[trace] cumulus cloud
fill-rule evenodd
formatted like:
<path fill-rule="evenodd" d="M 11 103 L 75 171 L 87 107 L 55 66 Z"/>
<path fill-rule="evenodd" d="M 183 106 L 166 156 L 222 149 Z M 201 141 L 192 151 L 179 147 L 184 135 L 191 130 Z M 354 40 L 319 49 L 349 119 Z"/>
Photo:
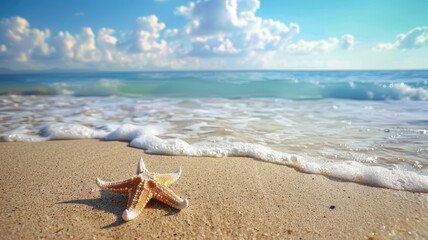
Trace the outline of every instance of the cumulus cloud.
<path fill-rule="evenodd" d="M 30 28 L 30 25 L 26 19 L 19 17 L 13 17 L 11 18 L 0 20 L 0 52 L 1 56 L 10 58 L 20 62 L 27 62 L 31 58 L 39 58 L 47 56 L 50 54 L 50 48 L 46 41 L 50 36 L 50 32 L 48 29 L 44 30 L 40 30 L 35 28 Z"/>
<path fill-rule="evenodd" d="M 340 46 L 342 49 L 347 50 L 352 49 L 355 43 L 355 39 L 353 35 L 349 34 L 346 34 L 341 37 Z"/>
<path fill-rule="evenodd" d="M 107 28 L 101 28 L 98 33 L 98 35 L 97 40 L 100 45 L 104 46 L 108 46 L 110 47 L 115 46 L 118 41 L 118 39 L 114 36 L 115 30 Z"/>
<path fill-rule="evenodd" d="M 352 49 L 355 41 L 353 36 L 349 34 L 345 34 L 339 39 L 335 37 L 329 38 L 327 40 L 309 41 L 301 40 L 296 43 L 290 44 L 286 47 L 286 53 L 297 55 L 320 54 L 330 52 L 334 50 L 339 49 L 347 50 Z"/>
<path fill-rule="evenodd" d="M 184 51 L 186 55 L 201 57 L 219 57 L 243 55 L 247 55 L 255 51 L 268 51 L 281 49 L 289 39 L 299 32 L 299 25 L 292 23 L 288 25 L 282 22 L 263 18 L 256 16 L 256 12 L 260 7 L 260 0 L 199 0 L 201 1 L 191 2 L 186 6 L 179 6 L 174 13 L 188 18 L 188 22 L 185 27 L 179 30 L 173 29 L 167 32 L 170 36 L 185 36 L 191 45 Z"/>
<path fill-rule="evenodd" d="M 65 59 L 73 59 L 75 54 L 73 49 L 76 43 L 76 40 L 74 36 L 67 32 L 59 32 L 57 36 L 54 39 L 52 43 L 53 47 L 53 54 L 56 58 Z"/>
<path fill-rule="evenodd" d="M 130 40 L 119 44 L 121 47 L 125 48 L 128 52 L 133 53 L 143 53 L 143 52 L 160 53 L 158 52 L 165 53 L 167 50 L 167 42 L 160 38 L 160 32 L 167 26 L 163 23 L 158 21 L 158 18 L 154 15 L 151 15 L 143 17 L 138 17 L 133 31 L 132 31 Z"/>
<path fill-rule="evenodd" d="M 19 17 L 6 18 L 0 21 L 0 62 L 4 66 L 14 67 L 14 62 L 20 62 L 20 66 L 43 65 L 43 61 L 49 61 L 49 67 L 63 67 L 80 68 L 113 66 L 118 68 L 139 69 L 146 67 L 165 67 L 167 65 L 173 68 L 181 64 L 183 62 L 171 59 L 166 59 L 166 54 L 170 52 L 167 42 L 162 38 L 161 33 L 166 27 L 164 23 L 160 22 L 155 15 L 151 15 L 137 18 L 133 30 L 129 31 L 127 35 L 121 38 L 117 37 L 114 29 L 102 28 L 95 32 L 91 27 L 85 27 L 78 33 L 73 34 L 67 31 L 61 31 L 51 36 L 50 29 L 42 30 L 36 28 L 32 28 L 26 19 Z"/>
<path fill-rule="evenodd" d="M 100 60 L 96 57 L 98 57 L 97 49 L 95 45 L 95 35 L 90 27 L 86 27 L 84 28 L 83 28 L 80 34 L 76 36 L 77 42 L 75 46 L 76 54 L 76 58 L 81 61 L 84 62 L 91 61 L 95 61 Z"/>
<path fill-rule="evenodd" d="M 401 33 L 397 35 L 396 40 L 397 41 L 393 42 L 380 43 L 376 45 L 375 50 L 383 50 L 402 49 L 404 50 L 420 48 L 426 46 L 428 42 L 428 27 L 424 26 L 420 27 L 416 27 L 412 29 L 406 33 Z"/>
<path fill-rule="evenodd" d="M 213 37 L 205 38 L 202 37 L 193 39 L 192 42 L 192 49 L 186 52 L 187 56 L 204 57 L 227 57 L 227 56 L 240 54 L 242 51 L 234 46 L 231 40 L 221 35 Z"/>
<path fill-rule="evenodd" d="M 7 48 L 5 44 L 1 44 L 0 47 L 0 52 L 6 52 L 7 50 Z"/>
<path fill-rule="evenodd" d="M 79 34 L 73 35 L 68 32 L 59 32 L 52 42 L 52 53 L 51 57 L 64 60 L 74 60 L 80 62 L 95 62 L 100 60 L 100 55 L 99 51 L 96 46 L 95 34 L 91 28 L 85 26 Z"/>

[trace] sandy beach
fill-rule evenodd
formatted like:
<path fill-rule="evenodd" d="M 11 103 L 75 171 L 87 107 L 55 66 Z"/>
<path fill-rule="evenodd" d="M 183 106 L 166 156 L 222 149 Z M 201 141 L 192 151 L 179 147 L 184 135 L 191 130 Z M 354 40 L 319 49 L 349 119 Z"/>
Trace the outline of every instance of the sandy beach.
<path fill-rule="evenodd" d="M 406 192 L 360 185 L 355 183 L 343 182 L 321 176 L 301 173 L 291 168 L 246 158 L 211 158 L 147 155 L 140 149 L 131 148 L 124 142 L 106 142 L 95 140 L 70 140 L 29 143 L 19 142 L 0 142 L 0 187 L 0 239 L 84 239 L 185 238 L 221 238 L 316 239 L 421 239 L 428 238 L 428 194 Z M 108 181 L 122 180 L 135 174 L 137 162 L 142 155 L 148 169 L 160 173 L 169 173 L 181 166 L 183 170 L 182 177 L 171 187 L 178 195 L 189 198 L 190 208 L 178 211 L 152 199 L 140 216 L 132 222 L 123 222 L 121 215 L 126 206 L 127 196 L 100 191 L 95 182 L 96 176 Z"/>

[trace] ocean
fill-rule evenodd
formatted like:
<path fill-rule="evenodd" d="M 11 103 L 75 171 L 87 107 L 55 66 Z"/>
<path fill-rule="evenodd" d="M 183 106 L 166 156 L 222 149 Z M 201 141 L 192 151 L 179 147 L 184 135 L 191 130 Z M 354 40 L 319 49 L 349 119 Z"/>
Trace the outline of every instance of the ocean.
<path fill-rule="evenodd" d="M 428 192 L 428 71 L 422 70 L 407 71 L 212 71 L 45 73 L 0 74 L 0 137 L 2 141 L 40 141 L 93 138 L 105 141 L 118 140 L 129 142 L 129 146 L 139 148 L 150 154 L 222 157 L 231 156 L 241 156 L 292 167 L 301 172 L 324 175 L 341 180 L 380 187 L 417 192 Z"/>

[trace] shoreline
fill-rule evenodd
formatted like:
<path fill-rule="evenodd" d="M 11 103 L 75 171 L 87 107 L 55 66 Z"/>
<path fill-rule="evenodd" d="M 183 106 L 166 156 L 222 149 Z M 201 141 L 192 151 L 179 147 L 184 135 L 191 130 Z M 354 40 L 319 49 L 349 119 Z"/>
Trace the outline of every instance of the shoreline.
<path fill-rule="evenodd" d="M 29 238 L 94 238 L 118 238 L 123 239 L 136 238 L 261 238 L 344 239 L 423 238 L 428 236 L 428 194 L 407 192 L 361 185 L 356 183 L 339 181 L 319 175 L 305 174 L 285 166 L 239 157 L 217 158 L 155 155 L 144 154 L 143 150 L 129 147 L 126 142 L 91 140 L 71 140 L 28 143 L 20 142 L 0 142 L 0 149 L 0 185 L 2 189 L 0 200 L 0 235 L 6 239 Z M 125 179 L 135 174 L 137 162 L 142 155 L 149 170 L 161 173 L 171 172 L 181 166 L 183 170 L 182 176 L 171 188 L 178 195 L 189 198 L 190 208 L 178 211 L 152 199 L 137 219 L 126 223 L 120 218 L 126 206 L 127 196 L 100 191 L 95 182 L 96 177 L 109 181 Z"/>

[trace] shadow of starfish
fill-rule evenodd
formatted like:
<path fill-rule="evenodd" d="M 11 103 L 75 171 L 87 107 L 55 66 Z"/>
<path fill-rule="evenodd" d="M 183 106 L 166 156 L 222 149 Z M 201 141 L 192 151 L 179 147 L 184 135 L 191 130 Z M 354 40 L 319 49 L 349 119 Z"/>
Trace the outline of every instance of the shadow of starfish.
<path fill-rule="evenodd" d="M 106 191 L 101 191 L 101 195 L 100 198 L 83 199 L 79 199 L 67 201 L 60 202 L 57 204 L 81 204 L 90 206 L 93 209 L 101 210 L 101 211 L 113 213 L 116 217 L 116 221 L 109 224 L 101 227 L 101 229 L 107 229 L 118 226 L 122 224 L 126 223 L 122 218 L 122 214 L 126 207 L 128 199 L 128 196 L 124 194 L 117 194 Z M 176 214 L 180 211 L 159 202 L 156 200 L 151 200 L 146 206 L 145 208 L 156 209 L 162 209 L 168 212 L 163 216 L 171 216 Z"/>

